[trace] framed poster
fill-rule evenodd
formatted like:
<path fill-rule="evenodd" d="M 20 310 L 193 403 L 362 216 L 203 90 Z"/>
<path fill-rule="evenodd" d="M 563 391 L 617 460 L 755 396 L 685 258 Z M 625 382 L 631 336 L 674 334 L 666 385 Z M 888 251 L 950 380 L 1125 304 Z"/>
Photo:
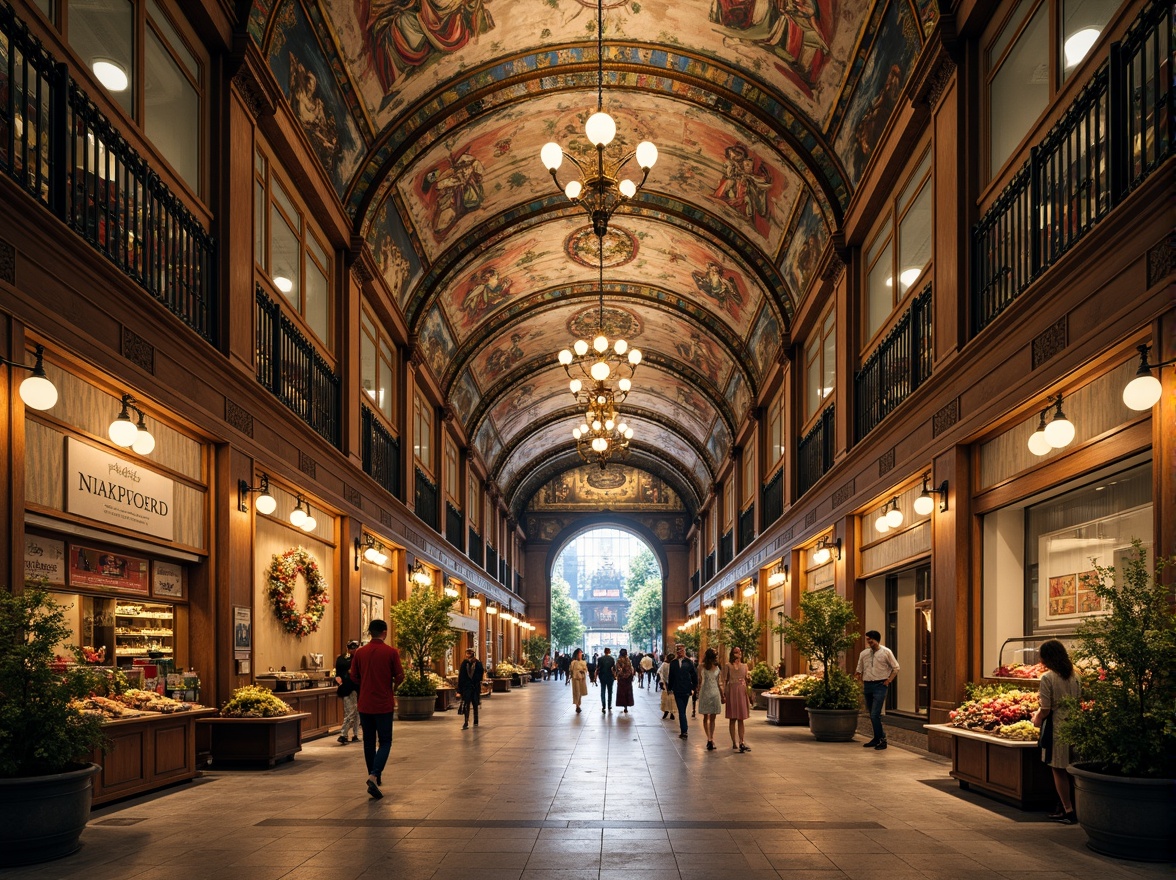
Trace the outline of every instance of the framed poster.
<path fill-rule="evenodd" d="M 24 575 L 26 582 L 37 582 L 43 580 L 50 585 L 64 586 L 66 582 L 66 560 L 65 545 L 63 541 L 45 538 L 35 535 L 25 534 Z"/>
<path fill-rule="evenodd" d="M 71 586 L 117 590 L 121 592 L 144 596 L 149 596 L 149 565 L 148 560 L 110 551 L 98 550 L 70 544 L 69 553 L 69 582 Z"/>
<path fill-rule="evenodd" d="M 181 599 L 185 597 L 183 575 L 183 566 L 173 563 L 156 561 L 152 563 L 152 593 L 154 597 Z"/>
<path fill-rule="evenodd" d="M 233 610 L 233 651 L 239 653 L 246 653 L 252 650 L 251 608 L 234 605 Z"/>
<path fill-rule="evenodd" d="M 371 620 L 386 620 L 385 613 L 385 602 L 383 597 L 378 595 L 373 595 L 371 603 Z"/>

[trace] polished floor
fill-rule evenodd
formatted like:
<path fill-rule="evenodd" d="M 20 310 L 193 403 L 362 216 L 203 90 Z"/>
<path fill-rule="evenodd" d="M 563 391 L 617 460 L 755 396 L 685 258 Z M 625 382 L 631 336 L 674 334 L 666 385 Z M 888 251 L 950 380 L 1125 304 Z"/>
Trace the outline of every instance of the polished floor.
<path fill-rule="evenodd" d="M 941 758 L 894 746 L 881 753 L 853 744 L 817 744 L 805 729 L 771 727 L 757 711 L 748 723 L 749 754 L 733 752 L 721 718 L 716 752 L 706 752 L 699 719 L 692 719 L 689 740 L 679 740 L 676 722 L 662 721 L 655 692 L 638 689 L 635 708 L 601 715 L 597 690 L 590 689 L 582 715 L 574 715 L 568 686 L 542 681 L 485 701 L 481 727 L 464 731 L 452 710 L 425 722 L 398 722 L 382 800 L 367 797 L 360 744 L 339 745 L 333 737 L 309 743 L 293 762 L 270 771 L 215 771 L 190 784 L 95 811 L 80 852 L 64 860 L 0 876 L 91 880 L 278 880 L 457 880 L 725 880 L 883 880 L 965 880 L 1170 877 L 1171 867 L 1119 862 L 1089 852 L 1079 827 L 1065 827 L 960 790 Z"/>

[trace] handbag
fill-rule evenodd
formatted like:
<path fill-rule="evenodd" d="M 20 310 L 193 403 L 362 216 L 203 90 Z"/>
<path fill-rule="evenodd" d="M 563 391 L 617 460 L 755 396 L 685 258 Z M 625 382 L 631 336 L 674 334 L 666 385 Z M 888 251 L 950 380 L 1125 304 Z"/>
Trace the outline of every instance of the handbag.
<path fill-rule="evenodd" d="M 1040 729 L 1037 745 L 1042 752 L 1042 759 L 1044 763 L 1048 764 L 1052 761 L 1053 743 L 1053 712 L 1046 716 Z"/>

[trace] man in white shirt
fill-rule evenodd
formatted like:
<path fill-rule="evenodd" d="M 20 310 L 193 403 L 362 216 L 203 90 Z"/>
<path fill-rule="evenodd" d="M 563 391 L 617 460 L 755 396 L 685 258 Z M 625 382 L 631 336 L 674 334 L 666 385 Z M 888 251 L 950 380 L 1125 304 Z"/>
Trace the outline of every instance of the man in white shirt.
<path fill-rule="evenodd" d="M 866 633 L 867 648 L 860 653 L 855 676 L 863 682 L 865 702 L 869 710 L 873 733 L 873 738 L 863 746 L 880 750 L 887 749 L 887 741 L 881 721 L 881 713 L 886 700 L 887 688 L 896 677 L 899 670 L 899 664 L 891 651 L 880 643 L 880 633 L 874 629 Z"/>

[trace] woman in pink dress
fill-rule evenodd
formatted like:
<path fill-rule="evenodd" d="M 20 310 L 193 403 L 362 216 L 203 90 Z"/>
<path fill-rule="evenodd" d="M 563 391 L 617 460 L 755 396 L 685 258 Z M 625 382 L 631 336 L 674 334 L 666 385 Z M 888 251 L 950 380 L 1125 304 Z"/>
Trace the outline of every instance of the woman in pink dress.
<path fill-rule="evenodd" d="M 743 661 L 741 648 L 735 647 L 730 651 L 728 664 L 724 667 L 720 682 L 723 696 L 725 717 L 729 720 L 729 729 L 733 749 L 743 753 L 751 750 L 744 742 L 745 722 L 750 713 L 750 704 L 747 684 L 748 676 L 748 667 Z M 736 730 L 738 734 L 738 743 L 736 739 Z"/>
<path fill-rule="evenodd" d="M 617 684 L 616 703 L 617 707 L 624 707 L 624 712 L 628 714 L 628 707 L 634 706 L 633 681 L 635 671 L 626 649 L 622 648 L 618 658 L 615 671 Z"/>

